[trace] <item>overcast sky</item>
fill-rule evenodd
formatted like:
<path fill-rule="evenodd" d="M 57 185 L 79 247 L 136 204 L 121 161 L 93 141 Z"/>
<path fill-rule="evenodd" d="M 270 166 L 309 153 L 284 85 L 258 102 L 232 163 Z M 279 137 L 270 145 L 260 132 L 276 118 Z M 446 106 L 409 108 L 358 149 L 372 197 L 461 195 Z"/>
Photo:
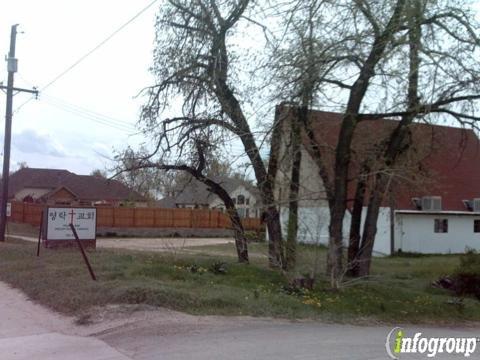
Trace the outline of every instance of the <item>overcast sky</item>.
<path fill-rule="evenodd" d="M 114 149 L 121 150 L 128 145 L 137 146 L 144 140 L 134 128 L 143 99 L 135 97 L 141 89 L 153 83 L 152 77 L 148 71 L 152 61 L 155 15 L 163 0 L 158 1 L 87 58 L 40 94 L 39 100 L 30 100 L 30 94 L 17 94 L 14 98 L 14 109 L 12 146 L 11 169 L 15 169 L 18 162 L 26 162 L 30 167 L 61 168 L 81 174 L 89 174 L 92 170 L 112 167 L 110 160 Z M 151 3 L 154 0 L 16 0 L 0 2 L 0 55 L 8 54 L 11 25 L 18 23 L 20 32 L 17 37 L 17 57 L 19 61 L 19 70 L 16 75 L 15 86 L 22 87 L 38 86 L 40 90 Z M 0 56 L 0 80 L 6 84 L 7 75 L 6 64 Z M 5 94 L 0 93 L 0 118 L 4 120 Z M 3 134 L 4 122 L 0 120 L 0 134 Z M 239 152 L 243 152 L 239 144 L 232 143 Z M 480 0 L 474 6 L 480 9 Z M 3 154 L 3 140 L 1 146 Z"/>
<path fill-rule="evenodd" d="M 163 0 L 159 0 L 145 12 L 87 58 L 40 94 L 39 100 L 31 100 L 14 113 L 13 126 L 11 168 L 15 169 L 17 162 L 26 162 L 31 167 L 63 168 L 81 174 L 88 174 L 94 169 L 112 166 L 103 156 L 112 157 L 112 149 L 123 149 L 127 144 L 138 145 L 142 138 L 136 135 L 135 126 L 142 100 L 135 97 L 141 89 L 153 82 L 148 70 L 152 60 L 155 13 Z M 0 79 L 6 85 L 7 73 L 3 55 L 8 53 L 11 24 L 19 24 L 16 56 L 19 62 L 19 70 L 15 78 L 15 86 L 30 88 L 37 85 L 41 89 L 148 5 L 153 0 L 41 0 L 1 1 L 0 10 L 0 52 L 1 56 Z M 14 98 L 14 110 L 30 99 L 30 94 L 17 94 Z M 0 93 L 0 118 L 4 120 L 5 94 Z M 4 122 L 0 121 L 1 132 L 3 135 Z"/>

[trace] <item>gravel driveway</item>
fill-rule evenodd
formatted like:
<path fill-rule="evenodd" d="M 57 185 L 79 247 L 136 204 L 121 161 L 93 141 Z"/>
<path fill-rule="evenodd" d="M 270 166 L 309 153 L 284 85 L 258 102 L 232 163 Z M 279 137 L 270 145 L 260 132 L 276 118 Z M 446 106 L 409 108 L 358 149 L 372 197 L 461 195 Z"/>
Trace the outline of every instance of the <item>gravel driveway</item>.
<path fill-rule="evenodd" d="M 211 245 L 216 245 L 234 243 L 234 238 L 105 238 L 97 238 L 97 248 L 109 248 L 124 249 L 144 251 L 159 251 L 180 250 L 187 247 L 191 247 Z M 33 242 L 37 242 L 38 238 L 29 236 L 15 235 L 11 235 L 11 237 Z"/>

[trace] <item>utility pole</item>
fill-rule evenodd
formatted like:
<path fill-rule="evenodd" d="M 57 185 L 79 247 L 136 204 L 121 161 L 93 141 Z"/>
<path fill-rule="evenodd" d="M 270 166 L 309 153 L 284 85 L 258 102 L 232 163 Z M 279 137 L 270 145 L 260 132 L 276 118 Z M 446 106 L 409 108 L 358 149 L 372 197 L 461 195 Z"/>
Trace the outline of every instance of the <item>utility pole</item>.
<path fill-rule="evenodd" d="M 11 132 L 12 124 L 13 102 L 13 91 L 32 93 L 38 95 L 38 91 L 35 89 L 33 90 L 17 88 L 14 87 L 14 75 L 17 70 L 17 60 L 15 57 L 15 52 L 17 29 L 18 24 L 11 26 L 10 48 L 8 56 L 6 59 L 7 62 L 8 78 L 7 86 L 0 85 L 0 89 L 6 89 L 7 93 L 5 122 L 4 145 L 2 183 L 2 187 L 0 207 L 0 241 L 5 241 L 5 233 L 7 217 L 6 215 L 8 195 L 9 174 L 10 162 Z"/>

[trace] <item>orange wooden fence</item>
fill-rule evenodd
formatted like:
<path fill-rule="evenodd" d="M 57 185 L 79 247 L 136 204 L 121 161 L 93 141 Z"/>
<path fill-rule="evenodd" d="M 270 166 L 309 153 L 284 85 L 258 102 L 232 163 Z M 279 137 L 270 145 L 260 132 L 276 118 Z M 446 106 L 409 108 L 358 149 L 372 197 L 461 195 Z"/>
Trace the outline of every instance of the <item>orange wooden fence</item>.
<path fill-rule="evenodd" d="M 163 208 L 135 208 L 113 207 L 97 207 L 97 227 L 122 227 L 175 228 L 231 228 L 231 223 L 229 217 L 225 214 L 215 210 L 201 209 L 185 209 L 175 208 L 171 209 Z M 17 202 L 12 202 L 12 212 L 9 221 L 27 223 L 36 226 L 40 225 L 41 214 L 45 205 Z M 260 219 L 256 218 L 247 218 L 242 220 L 245 230 L 259 231 L 263 228 Z"/>

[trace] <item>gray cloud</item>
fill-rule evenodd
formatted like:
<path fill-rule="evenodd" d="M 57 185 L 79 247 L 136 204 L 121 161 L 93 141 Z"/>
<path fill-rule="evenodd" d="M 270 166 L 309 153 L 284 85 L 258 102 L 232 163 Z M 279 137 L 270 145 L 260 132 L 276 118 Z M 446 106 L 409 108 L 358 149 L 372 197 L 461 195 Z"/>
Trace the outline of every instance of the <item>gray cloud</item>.
<path fill-rule="evenodd" d="M 61 158 L 67 157 L 69 155 L 63 150 L 62 146 L 49 135 L 37 133 L 34 129 L 26 129 L 19 133 L 13 134 L 12 139 L 12 144 L 15 148 L 21 152 L 29 154 L 33 154 L 46 155 Z"/>

